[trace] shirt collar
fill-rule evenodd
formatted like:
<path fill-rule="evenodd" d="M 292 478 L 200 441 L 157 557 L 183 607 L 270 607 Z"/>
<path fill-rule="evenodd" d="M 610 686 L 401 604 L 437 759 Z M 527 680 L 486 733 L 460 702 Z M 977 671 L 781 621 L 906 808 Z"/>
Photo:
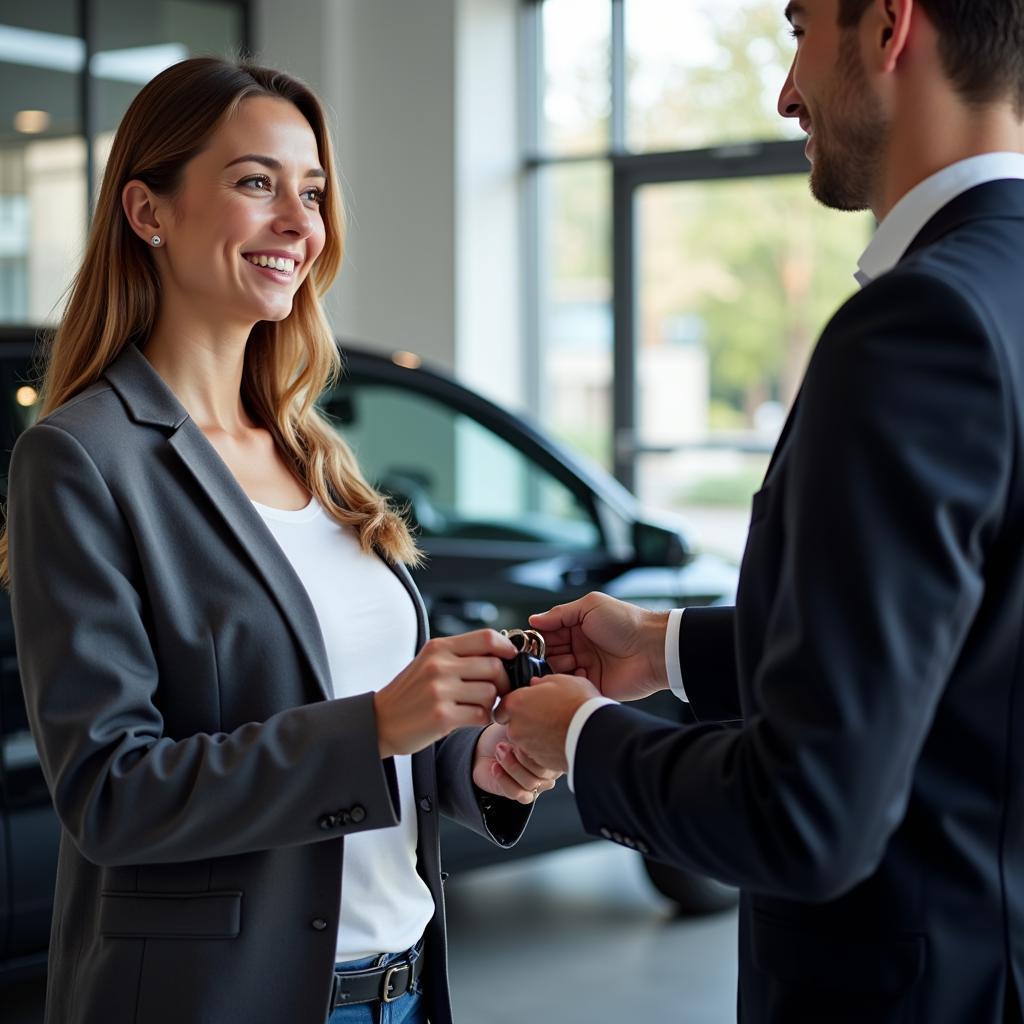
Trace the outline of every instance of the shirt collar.
<path fill-rule="evenodd" d="M 969 158 L 950 165 L 921 182 L 902 197 L 880 224 L 871 242 L 860 258 L 855 278 L 861 287 L 892 269 L 898 262 L 919 232 L 936 213 L 956 197 L 974 187 L 991 181 L 1005 179 L 1024 179 L 1024 154 L 1008 152 L 992 152 Z"/>

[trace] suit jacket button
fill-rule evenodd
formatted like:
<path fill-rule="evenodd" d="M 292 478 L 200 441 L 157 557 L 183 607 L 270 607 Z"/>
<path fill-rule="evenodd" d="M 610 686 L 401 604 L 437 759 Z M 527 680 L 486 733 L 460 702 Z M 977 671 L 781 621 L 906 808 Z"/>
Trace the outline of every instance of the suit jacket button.
<path fill-rule="evenodd" d="M 337 812 L 335 823 L 338 825 L 346 825 L 350 823 L 351 818 L 350 811 L 342 809 Z"/>
<path fill-rule="evenodd" d="M 432 802 L 429 797 L 424 797 L 419 800 L 419 808 L 425 813 L 430 813 L 432 810 Z"/>
<path fill-rule="evenodd" d="M 365 819 L 366 815 L 365 809 L 361 806 L 357 804 L 352 807 L 350 813 L 351 821 L 357 824 L 362 822 Z"/>
<path fill-rule="evenodd" d="M 600 829 L 600 833 L 602 837 L 609 840 L 612 838 L 612 834 L 610 830 L 606 827 L 602 826 Z"/>
<path fill-rule="evenodd" d="M 318 824 L 319 828 L 326 831 L 332 829 L 336 824 L 336 819 L 334 815 L 327 814 L 329 815 L 324 815 L 318 819 Z"/>
<path fill-rule="evenodd" d="M 650 849 L 646 843 L 642 841 L 637 841 L 636 848 L 640 853 L 645 855 L 649 853 Z"/>
<path fill-rule="evenodd" d="M 312 926 L 315 930 L 322 931 L 326 929 L 329 923 L 324 919 L 318 917 L 311 922 Z"/>
<path fill-rule="evenodd" d="M 623 844 L 623 837 L 621 833 L 617 831 L 612 831 L 612 838 L 616 843 Z"/>
<path fill-rule="evenodd" d="M 622 839 L 625 845 L 630 848 L 636 848 L 636 842 L 632 837 L 626 836 Z"/>

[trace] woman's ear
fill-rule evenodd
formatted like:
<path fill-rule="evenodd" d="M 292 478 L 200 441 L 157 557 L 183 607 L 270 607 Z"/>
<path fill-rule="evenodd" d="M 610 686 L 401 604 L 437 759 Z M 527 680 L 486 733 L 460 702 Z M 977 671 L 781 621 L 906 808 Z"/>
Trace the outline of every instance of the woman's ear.
<path fill-rule="evenodd" d="M 124 186 L 121 197 L 123 210 L 133 231 L 146 243 L 155 247 L 161 245 L 166 239 L 161 211 L 163 205 L 146 184 L 134 178 Z"/>

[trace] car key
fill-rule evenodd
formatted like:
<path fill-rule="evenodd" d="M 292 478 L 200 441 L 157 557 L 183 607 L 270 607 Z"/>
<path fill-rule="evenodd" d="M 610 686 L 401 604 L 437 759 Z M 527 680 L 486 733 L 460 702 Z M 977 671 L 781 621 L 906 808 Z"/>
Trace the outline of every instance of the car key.
<path fill-rule="evenodd" d="M 543 636 L 535 630 L 510 629 L 501 631 L 516 647 L 519 652 L 515 657 L 503 661 L 513 690 L 530 685 L 530 679 L 551 675 L 554 671 L 545 659 L 545 642 Z"/>

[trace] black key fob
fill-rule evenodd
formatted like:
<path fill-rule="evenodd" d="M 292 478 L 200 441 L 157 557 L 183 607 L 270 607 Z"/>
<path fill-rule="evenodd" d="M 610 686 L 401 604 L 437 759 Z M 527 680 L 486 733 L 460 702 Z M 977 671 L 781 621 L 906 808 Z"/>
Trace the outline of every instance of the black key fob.
<path fill-rule="evenodd" d="M 508 637 L 520 652 L 514 658 L 503 660 L 513 690 L 530 685 L 531 679 L 553 674 L 553 670 L 545 659 L 545 642 L 540 633 L 534 630 L 513 630 L 502 630 L 502 634 Z"/>

